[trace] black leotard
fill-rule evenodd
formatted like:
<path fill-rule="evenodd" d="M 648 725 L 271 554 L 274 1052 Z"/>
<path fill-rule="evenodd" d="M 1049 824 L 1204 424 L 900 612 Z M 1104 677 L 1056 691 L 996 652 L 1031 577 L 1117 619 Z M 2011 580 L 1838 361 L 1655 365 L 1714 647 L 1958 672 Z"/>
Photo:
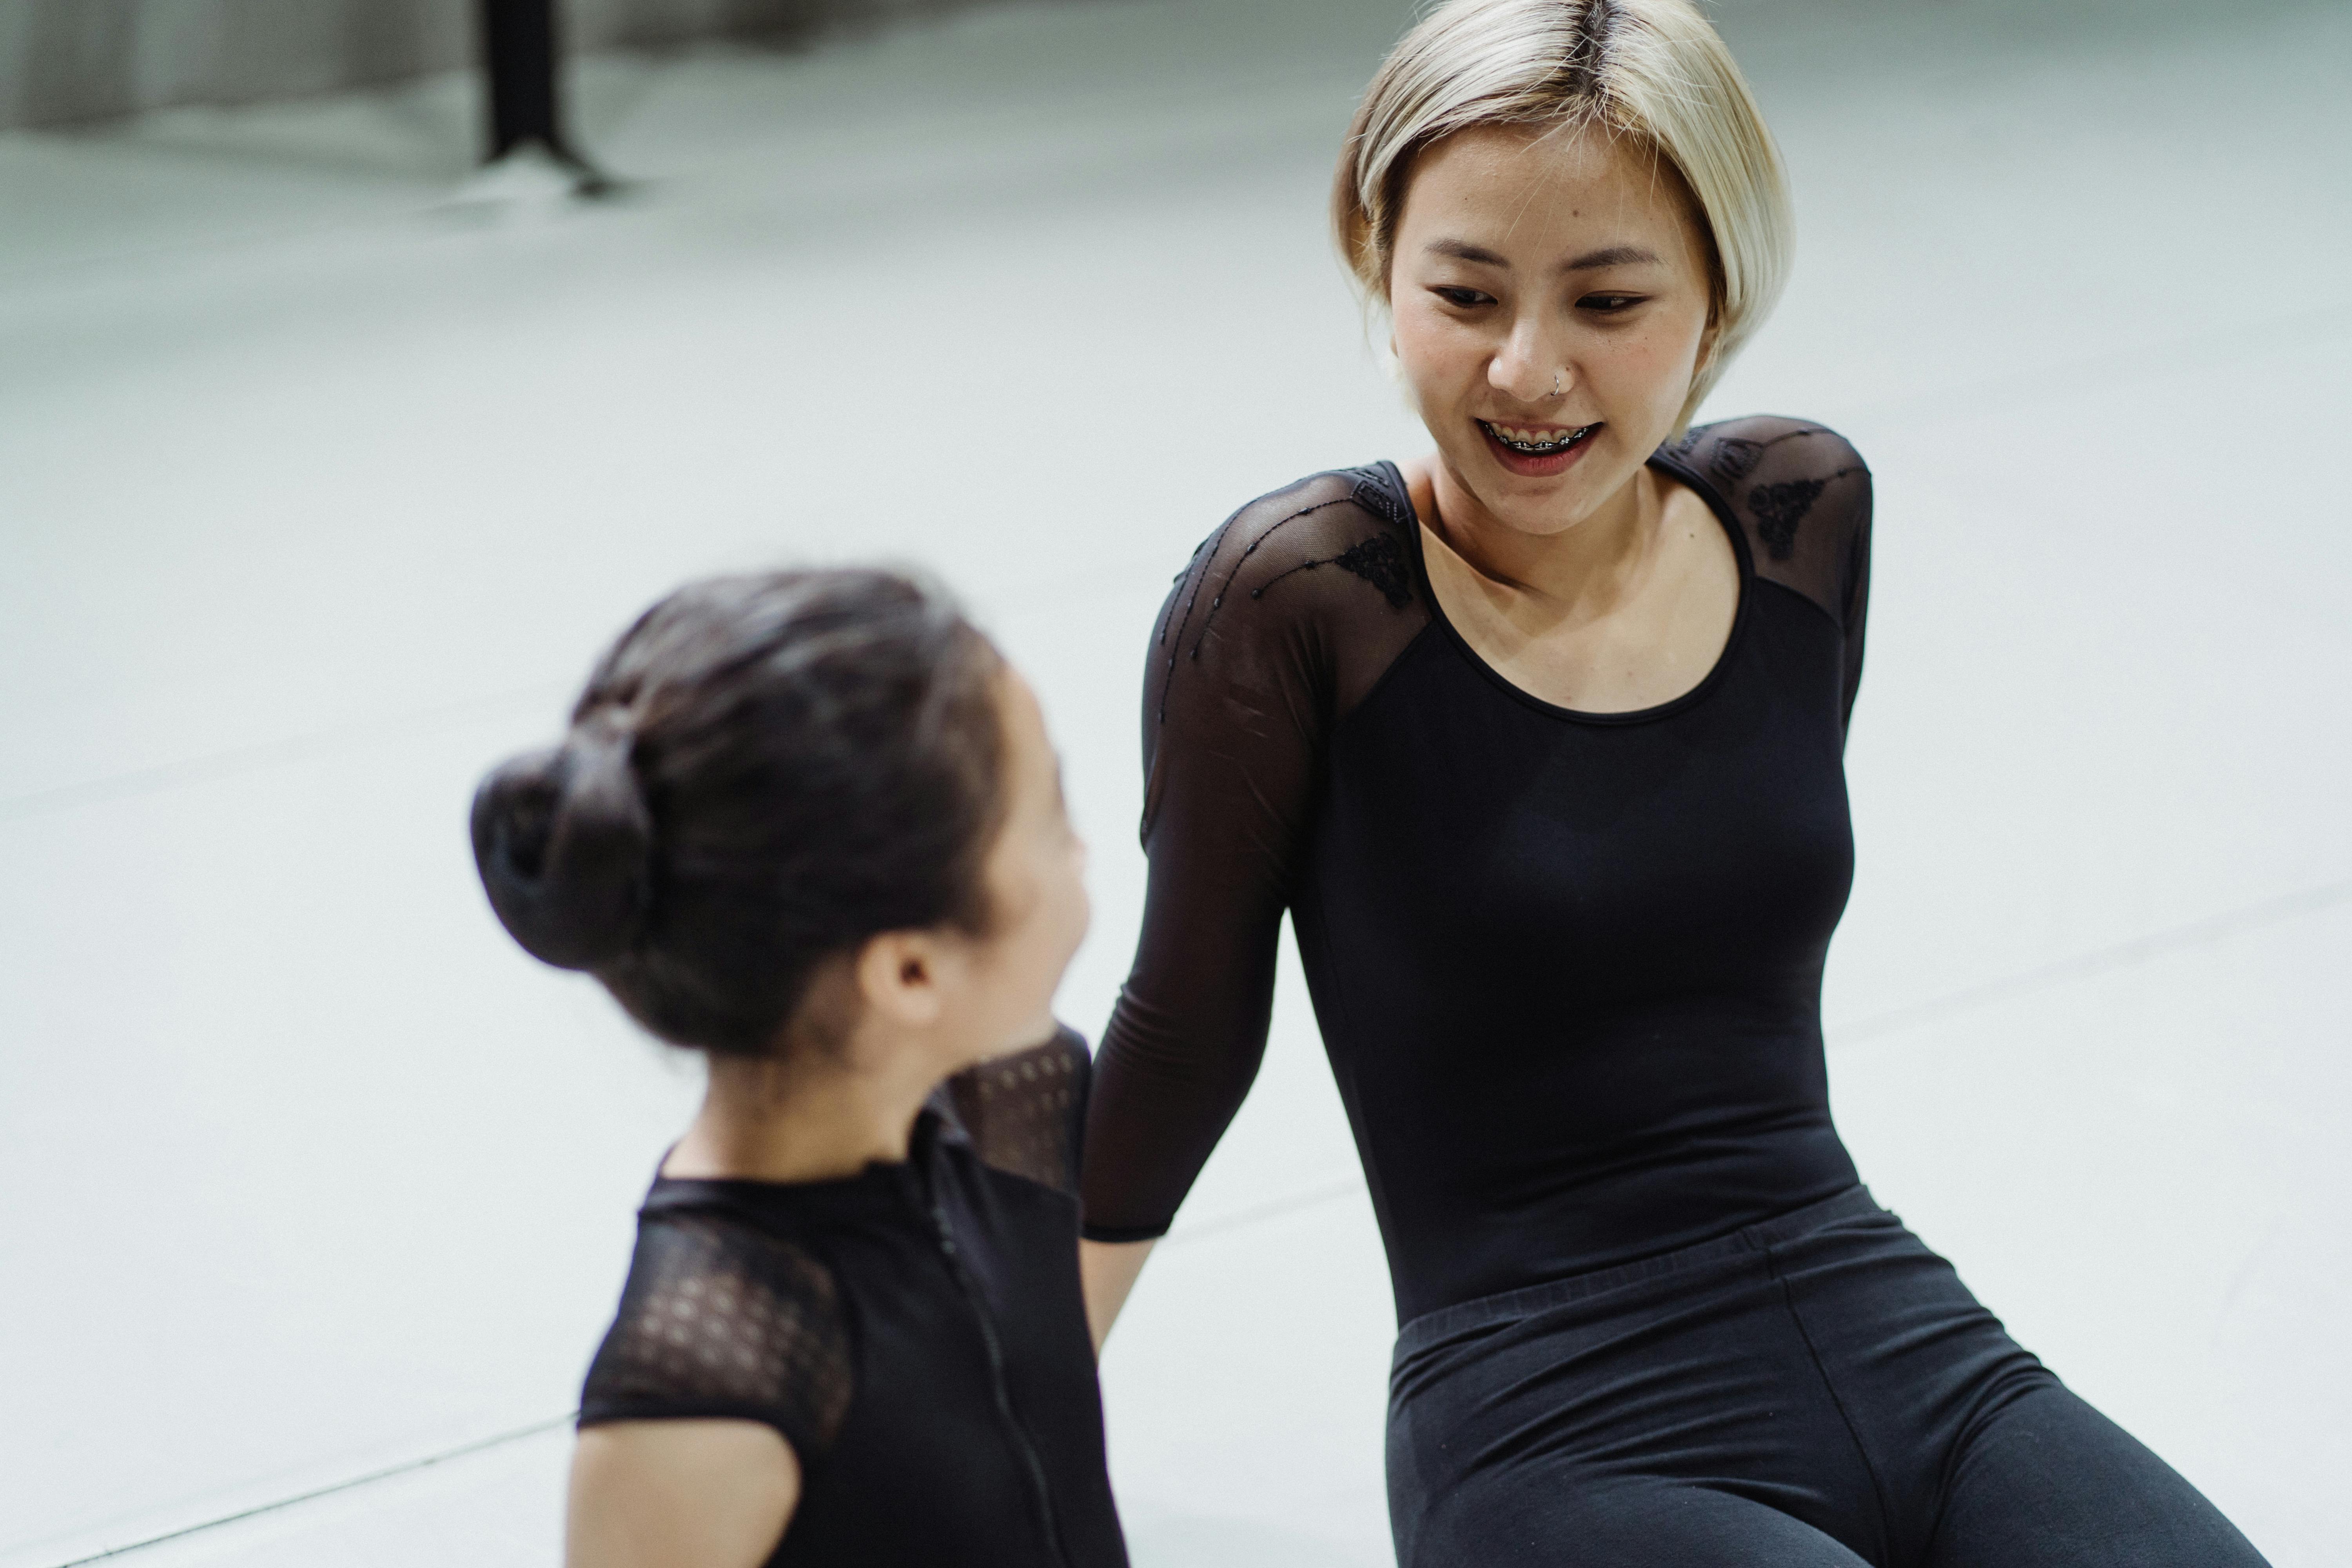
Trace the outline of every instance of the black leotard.
<path fill-rule="evenodd" d="M 918 1121 L 909 1159 L 838 1181 L 795 1183 L 656 1179 L 641 1212 L 638 1245 L 618 1312 L 585 1381 L 580 1423 L 730 1417 L 771 1425 L 790 1443 L 803 1470 L 801 1500 L 769 1564 L 919 1563 L 952 1568 L 1123 1568 L 1127 1561 L 1108 1482 L 1099 1397 L 1076 1272 L 1076 1158 L 1087 1094 L 1088 1056 L 1066 1031 L 1051 1043 L 952 1078 Z"/>
<path fill-rule="evenodd" d="M 1784 418 L 1751 418 L 1697 428 L 1650 461 L 1707 501 L 1739 558 L 1739 608 L 1717 664 L 1684 697 L 1636 713 L 1584 714 L 1538 701 L 1487 668 L 1436 610 L 1402 478 L 1388 464 L 1316 476 L 1246 506 L 1200 547 L 1169 598 L 1153 637 L 1143 712 L 1149 895 L 1139 950 L 1099 1056 L 1083 1187 L 1088 1236 L 1114 1241 L 1160 1235 L 1252 1080 L 1264 1048 L 1280 916 L 1290 910 L 1318 1020 L 1371 1186 L 1402 1316 L 1679 1247 L 1852 1188 L 1858 1178 L 1830 1122 L 1818 1011 L 1822 963 L 1853 869 L 1841 751 L 1862 664 L 1871 498 L 1869 473 L 1848 443 L 1824 428 Z"/>
<path fill-rule="evenodd" d="M 1507 1568 L 1574 1560 L 1629 1568 L 2261 1568 L 2262 1558 L 2193 1488 L 2062 1385 L 1861 1187 L 1829 1120 L 1818 1006 L 1823 960 L 1853 868 L 1841 751 L 1862 663 L 1871 489 L 1860 459 L 1832 432 L 1789 420 L 1749 419 L 1699 429 L 1651 461 L 1707 500 L 1739 557 L 1740 605 L 1718 663 L 1689 694 L 1640 713 L 1583 715 L 1535 700 L 1488 668 L 1438 614 L 1402 478 L 1388 465 L 1318 476 L 1246 508 L 1202 545 L 1168 602 L 1153 642 L 1144 717 L 1150 883 L 1141 949 L 1099 1058 L 1084 1185 L 1089 1233 L 1109 1240 L 1159 1234 L 1239 1101 L 1262 1054 L 1280 917 L 1287 907 L 1385 1237 L 1402 1328 L 1391 1379 L 1388 1488 L 1401 1568 Z"/>

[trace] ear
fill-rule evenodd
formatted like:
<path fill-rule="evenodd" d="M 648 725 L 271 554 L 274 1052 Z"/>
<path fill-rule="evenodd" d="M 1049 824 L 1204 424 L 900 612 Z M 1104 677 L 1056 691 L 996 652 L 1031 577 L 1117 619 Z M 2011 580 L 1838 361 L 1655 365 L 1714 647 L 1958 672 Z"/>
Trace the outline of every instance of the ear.
<path fill-rule="evenodd" d="M 866 1008 L 874 1016 L 899 1027 L 922 1029 L 935 1026 L 946 1012 L 942 969 L 948 959 L 938 938 L 923 931 L 884 932 L 870 939 L 857 953 L 853 968 L 856 990 Z"/>
<path fill-rule="evenodd" d="M 1720 307 L 1711 301 L 1706 324 L 1703 331 L 1695 365 L 1694 379 L 1703 377 L 1712 366 L 1721 340 L 1722 319 Z"/>

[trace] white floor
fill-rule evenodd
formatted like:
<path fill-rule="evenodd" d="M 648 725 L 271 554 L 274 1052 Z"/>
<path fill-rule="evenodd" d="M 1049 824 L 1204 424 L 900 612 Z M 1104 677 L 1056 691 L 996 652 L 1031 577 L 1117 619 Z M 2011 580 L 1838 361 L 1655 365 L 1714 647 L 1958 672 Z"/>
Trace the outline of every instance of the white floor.
<path fill-rule="evenodd" d="M 1098 925 L 1064 994 L 1067 1016 L 1096 1026 L 1122 973 L 1140 890 L 1133 708 L 1142 637 L 1169 573 L 1234 504 L 1312 468 L 1406 450 L 1413 433 L 1366 343 L 1318 226 L 1334 142 L 1405 0 L 1160 0 L 1005 11 L 793 58 L 718 52 L 583 68 L 586 139 L 639 185 L 628 202 L 583 211 L 451 205 L 469 146 L 465 83 L 0 142 L 0 1568 L 44 1568 L 262 1509 L 130 1555 L 129 1563 L 552 1563 L 568 1405 L 625 1263 L 633 1200 L 695 1088 L 589 988 L 520 959 L 483 912 L 460 822 L 472 779 L 493 758 L 547 734 L 602 637 L 685 574 L 816 554 L 919 557 L 959 583 L 1045 691 L 1095 858 Z M 1827 1004 L 1840 1117 L 1869 1179 L 2069 1378 L 2210 1490 L 2280 1565 L 2349 1564 L 2352 1005 L 2352 508 L 2344 498 L 2352 331 L 2352 8 L 2180 0 L 1724 0 L 1721 16 L 1784 140 L 1800 192 L 1803 251 L 1788 304 L 1717 400 L 1832 421 L 1872 458 L 1881 499 L 1870 668 L 1850 756 L 1863 865 Z M 1295 975 L 1264 1079 L 1139 1294 L 1104 1366 L 1118 1482 L 1139 1564 L 1370 1565 L 1388 1561 L 1379 1470 L 1388 1292 L 1368 1206 Z"/>

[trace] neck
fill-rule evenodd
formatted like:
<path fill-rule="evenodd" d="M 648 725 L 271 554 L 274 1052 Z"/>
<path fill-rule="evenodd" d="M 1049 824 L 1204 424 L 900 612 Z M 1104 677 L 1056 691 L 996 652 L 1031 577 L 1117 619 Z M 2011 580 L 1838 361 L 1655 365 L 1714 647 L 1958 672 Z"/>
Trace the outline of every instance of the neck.
<path fill-rule="evenodd" d="M 939 1075 L 919 1063 L 895 1061 L 884 1068 L 861 1070 L 829 1060 L 792 1062 L 712 1058 L 703 1107 L 662 1166 L 664 1175 L 687 1178 L 811 1182 L 853 1176 L 872 1163 L 904 1162 L 914 1123 Z"/>
<path fill-rule="evenodd" d="M 1428 529 L 1480 577 L 1503 589 L 1548 602 L 1554 609 L 1576 618 L 1604 613 L 1631 590 L 1655 553 L 1662 499 L 1651 470 L 1644 465 L 1590 511 L 1559 531 L 1538 533 L 1514 527 L 1500 520 L 1455 476 L 1441 456 L 1433 456 L 1421 472 L 1411 476 L 1415 507 Z"/>

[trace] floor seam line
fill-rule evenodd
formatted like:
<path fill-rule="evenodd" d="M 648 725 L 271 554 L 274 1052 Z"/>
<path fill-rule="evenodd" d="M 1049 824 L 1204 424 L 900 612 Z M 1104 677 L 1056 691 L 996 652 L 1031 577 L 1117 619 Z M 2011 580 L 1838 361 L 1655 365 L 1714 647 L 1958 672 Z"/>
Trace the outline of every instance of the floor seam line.
<path fill-rule="evenodd" d="M 71 1568 L 115 1558 L 320 1499 L 425 1469 L 447 1461 L 465 1458 L 551 1431 L 572 1422 L 578 1415 L 575 1409 L 555 1417 L 363 1474 L 125 1544 L 60 1561 L 51 1568 Z"/>
<path fill-rule="evenodd" d="M 384 720 L 355 722 L 37 790 L 0 799 L 0 827 L 65 811 L 168 792 L 180 787 L 299 763 L 323 755 L 333 755 L 397 738 L 419 738 L 445 733 L 520 710 L 527 703 L 560 704 L 564 687 L 555 682 L 541 682 L 488 695 L 411 710 Z"/>
<path fill-rule="evenodd" d="M 1234 1230 L 1341 1197 L 1366 1187 L 1361 1173 L 1320 1184 L 1256 1205 L 1237 1213 L 1204 1221 L 1169 1235 L 1161 1245 L 1177 1246 L 1196 1238 Z"/>
<path fill-rule="evenodd" d="M 2134 966 L 2158 957 L 2191 949 L 2325 910 L 2352 899 L 2352 878 L 2263 900 L 1917 1003 L 1894 1008 L 1826 1031 L 1842 1046 L 1895 1034 L 2000 1000 Z"/>

